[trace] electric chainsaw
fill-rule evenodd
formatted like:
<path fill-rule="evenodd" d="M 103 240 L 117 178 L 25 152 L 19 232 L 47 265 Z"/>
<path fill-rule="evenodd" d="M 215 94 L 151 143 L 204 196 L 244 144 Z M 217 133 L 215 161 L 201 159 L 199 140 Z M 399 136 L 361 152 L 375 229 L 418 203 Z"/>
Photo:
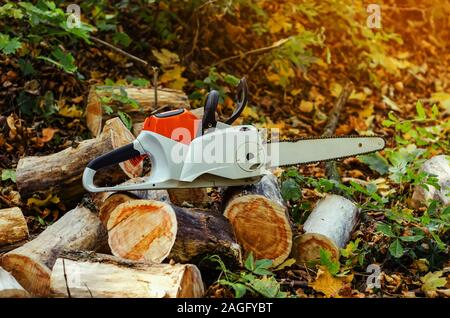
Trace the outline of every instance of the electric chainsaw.
<path fill-rule="evenodd" d="M 248 86 L 244 77 L 239 83 L 237 90 L 237 107 L 230 117 L 223 121 L 216 121 L 216 109 L 219 102 L 219 93 L 213 90 L 207 95 L 202 119 L 197 118 L 193 113 L 185 109 L 167 111 L 147 117 L 141 132 L 133 142 L 103 155 L 91 161 L 85 169 L 83 176 L 83 186 L 90 192 L 180 188 L 189 188 L 244 185 L 256 183 L 274 167 L 311 163 L 339 159 L 381 150 L 385 147 L 385 139 L 375 136 L 363 136 L 323 137 L 281 141 L 277 141 L 277 134 L 268 137 L 267 132 L 250 125 L 231 125 L 243 111 L 248 101 Z M 142 178 L 142 183 L 101 187 L 94 186 L 95 172 L 101 168 L 129 160 L 136 165 L 146 156 L 151 160 L 151 172 L 149 176 Z"/>

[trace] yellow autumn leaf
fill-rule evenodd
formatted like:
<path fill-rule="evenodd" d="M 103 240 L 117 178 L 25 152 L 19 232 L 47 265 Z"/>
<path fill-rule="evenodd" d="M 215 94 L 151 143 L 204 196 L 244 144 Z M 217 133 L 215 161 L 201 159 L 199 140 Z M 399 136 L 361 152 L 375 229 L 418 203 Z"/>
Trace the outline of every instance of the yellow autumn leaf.
<path fill-rule="evenodd" d="M 285 32 L 289 31 L 292 27 L 292 23 L 290 23 L 288 16 L 278 12 L 274 13 L 276 14 L 273 14 L 267 23 L 267 26 L 269 30 L 269 32 L 273 34 L 278 33 L 283 30 Z"/>
<path fill-rule="evenodd" d="M 304 112 L 308 112 L 308 113 L 312 111 L 314 107 L 314 104 L 310 101 L 302 100 L 299 107 L 300 111 Z"/>
<path fill-rule="evenodd" d="M 245 107 L 241 114 L 242 117 L 247 118 L 249 117 L 255 119 L 259 119 L 259 115 L 258 114 L 253 107 Z"/>
<path fill-rule="evenodd" d="M 370 105 L 366 107 L 361 111 L 359 113 L 359 117 L 363 119 L 367 118 L 372 115 L 373 115 L 374 111 L 374 107 L 373 104 L 370 104 Z"/>
<path fill-rule="evenodd" d="M 331 90 L 331 95 L 335 97 L 338 97 L 342 91 L 342 87 L 341 85 L 337 83 L 333 83 L 332 85 L 331 83 L 330 92 Z"/>
<path fill-rule="evenodd" d="M 160 51 L 153 49 L 152 52 L 155 57 L 160 65 L 161 65 L 163 69 L 169 68 L 175 65 L 180 61 L 178 55 L 166 49 L 163 49 Z"/>
<path fill-rule="evenodd" d="M 427 292 L 436 291 L 438 287 L 443 287 L 446 285 L 447 281 L 445 277 L 440 277 L 443 275 L 443 271 L 437 271 L 435 272 L 430 272 L 428 273 L 424 276 L 420 278 L 420 279 L 423 284 L 421 287 L 422 291 Z"/>
<path fill-rule="evenodd" d="M 320 266 L 315 280 L 314 282 L 309 284 L 315 291 L 323 293 L 327 297 L 339 297 L 339 291 L 344 287 L 345 283 L 349 283 L 353 279 L 353 275 L 351 275 L 340 277 L 335 277 L 329 272 L 328 268 L 324 266 Z"/>
<path fill-rule="evenodd" d="M 27 205 L 30 206 L 34 205 L 40 207 L 46 206 L 50 204 L 51 203 L 56 204 L 60 202 L 60 200 L 57 195 L 49 194 L 45 199 L 29 198 L 27 201 Z"/>
<path fill-rule="evenodd" d="M 59 108 L 58 114 L 65 117 L 74 118 L 79 118 L 81 117 L 83 112 L 74 105 L 70 106 L 63 104 L 64 105 L 60 105 Z"/>
<path fill-rule="evenodd" d="M 363 92 L 357 92 L 354 90 L 353 90 L 349 98 L 350 99 L 358 100 L 360 101 L 364 101 L 366 98 L 366 94 Z"/>
<path fill-rule="evenodd" d="M 435 102 L 439 102 L 442 107 L 448 112 L 450 112 L 450 93 L 442 92 L 437 92 L 432 94 L 431 99 Z"/>
<path fill-rule="evenodd" d="M 161 76 L 160 81 L 161 83 L 166 85 L 168 87 L 174 89 L 182 90 L 187 81 L 187 79 L 183 77 L 182 78 L 182 73 L 185 69 L 186 68 L 179 65 L 177 65 L 172 69 L 168 70 Z"/>

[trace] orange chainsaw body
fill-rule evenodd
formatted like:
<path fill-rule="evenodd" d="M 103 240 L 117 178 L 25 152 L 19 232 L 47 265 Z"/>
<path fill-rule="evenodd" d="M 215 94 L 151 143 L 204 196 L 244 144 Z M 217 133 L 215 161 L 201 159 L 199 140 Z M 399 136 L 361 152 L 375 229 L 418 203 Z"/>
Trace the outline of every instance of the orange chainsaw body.
<path fill-rule="evenodd" d="M 188 145 L 195 137 L 201 123 L 201 121 L 191 112 L 185 109 L 177 109 L 160 113 L 147 117 L 144 122 L 143 130 L 154 132 L 171 139 Z M 130 159 L 130 162 L 135 166 L 141 162 L 145 156 L 141 156 Z"/>

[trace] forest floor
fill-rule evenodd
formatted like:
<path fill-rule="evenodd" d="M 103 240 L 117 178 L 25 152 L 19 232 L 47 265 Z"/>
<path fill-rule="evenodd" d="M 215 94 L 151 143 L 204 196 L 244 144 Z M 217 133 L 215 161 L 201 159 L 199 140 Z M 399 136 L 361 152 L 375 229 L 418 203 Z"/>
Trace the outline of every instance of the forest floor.
<path fill-rule="evenodd" d="M 97 4 L 91 1 L 80 2 L 83 22 L 95 26 L 97 30 L 86 34 L 100 38 L 149 63 L 145 65 L 107 46 L 68 33 L 58 34 L 46 22 L 53 23 L 55 18 L 22 7 L 0 8 L 0 30 L 11 38 L 0 37 L 0 156 L 0 208 L 20 206 L 26 215 L 31 235 L 36 235 L 72 207 L 46 193 L 36 193 L 33 198 L 21 198 L 15 183 L 15 169 L 20 158 L 57 152 L 91 136 L 86 126 L 84 112 L 90 86 L 102 84 L 151 86 L 154 65 L 160 68 L 159 86 L 185 90 L 192 108 L 202 107 L 204 94 L 210 89 L 219 89 L 221 96 L 219 112 L 223 117 L 233 111 L 233 87 L 239 77 L 246 76 L 251 94 L 249 105 L 237 123 L 250 123 L 260 127 L 281 129 L 282 139 L 321 135 L 331 109 L 344 84 L 352 80 L 354 90 L 340 117 L 336 135 L 356 135 L 375 134 L 385 137 L 388 147 L 378 154 L 342 160 L 337 164 L 343 182 L 339 186 L 326 180 L 323 162 L 278 171 L 284 197 L 288 203 L 292 221 L 299 230 L 317 200 L 336 187 L 344 190 L 361 207 L 361 219 L 339 261 L 323 259 L 318 267 L 297 266 L 288 260 L 280 267 L 271 269 L 276 280 L 269 287 L 281 288 L 280 296 L 319 297 L 450 297 L 450 270 L 449 249 L 450 209 L 437 201 L 419 206 L 410 200 L 416 184 L 434 182 L 420 174 L 420 165 L 427 159 L 440 154 L 449 154 L 450 80 L 449 22 L 450 6 L 446 1 L 386 1 L 381 5 L 381 28 L 369 28 L 367 6 L 353 1 L 307 1 L 300 3 L 287 1 L 199 1 L 155 1 L 149 4 L 144 1 Z M 208 297 L 232 297 L 235 291 L 229 285 L 217 282 L 217 276 L 209 282 Z M 371 263 L 380 267 L 380 286 L 367 289 L 368 267 Z M 27 22 L 34 13 L 40 18 L 42 28 Z M 250 288 L 248 294 L 265 295 Z M 22 11 L 23 17 L 14 16 L 14 10 Z M 52 12 L 51 5 L 45 9 L 41 12 Z"/>

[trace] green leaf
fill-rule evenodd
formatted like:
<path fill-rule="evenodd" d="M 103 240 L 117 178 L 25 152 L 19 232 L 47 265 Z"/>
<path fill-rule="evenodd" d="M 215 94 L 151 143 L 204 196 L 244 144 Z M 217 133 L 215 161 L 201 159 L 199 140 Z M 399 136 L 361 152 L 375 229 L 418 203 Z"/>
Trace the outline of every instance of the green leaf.
<path fill-rule="evenodd" d="M 128 47 L 130 44 L 132 40 L 131 39 L 126 33 L 122 32 L 118 32 L 113 35 L 113 40 L 114 44 L 119 44 L 125 47 Z"/>
<path fill-rule="evenodd" d="M 224 77 L 224 81 L 228 84 L 232 85 L 233 86 L 237 86 L 239 83 L 239 78 L 236 77 L 232 75 L 228 74 L 227 73 Z"/>
<path fill-rule="evenodd" d="M 254 253 L 250 252 L 246 260 L 244 265 L 246 269 L 253 272 L 253 271 L 255 267 L 255 263 L 254 259 L 253 254 Z"/>
<path fill-rule="evenodd" d="M 12 169 L 5 169 L 1 171 L 3 172 L 2 173 L 1 177 L 2 181 L 10 180 L 16 183 L 16 171 Z"/>
<path fill-rule="evenodd" d="M 286 260 L 281 264 L 279 265 L 273 270 L 275 271 L 282 270 L 286 268 L 286 267 L 290 267 L 294 264 L 296 263 L 296 259 L 294 258 L 290 258 Z"/>
<path fill-rule="evenodd" d="M 249 285 L 258 293 L 265 297 L 272 298 L 280 298 L 287 297 L 287 293 L 283 292 L 280 291 L 280 285 L 276 279 L 272 276 L 268 276 L 270 277 L 265 277 L 260 279 L 256 279 L 249 282 Z"/>
<path fill-rule="evenodd" d="M 320 261 L 321 265 L 323 265 L 327 267 L 329 271 L 332 275 L 336 275 L 339 271 L 340 267 L 340 263 L 337 261 L 333 261 L 331 257 L 331 252 L 327 250 L 321 248 L 320 251 Z"/>
<path fill-rule="evenodd" d="M 296 201 L 300 199 L 301 197 L 301 192 L 299 186 L 296 182 L 296 181 L 290 178 L 288 179 L 282 183 L 281 188 L 281 193 L 283 197 L 283 199 L 287 201 L 291 200 Z"/>
<path fill-rule="evenodd" d="M 107 105 L 102 105 L 103 111 L 106 113 L 104 114 L 110 115 L 115 111 L 112 109 L 113 108 Z"/>
<path fill-rule="evenodd" d="M 151 82 L 147 80 L 142 78 L 138 78 L 140 79 L 136 79 L 131 82 L 132 85 L 140 87 L 148 87 L 150 83 Z"/>
<path fill-rule="evenodd" d="M 255 263 L 255 268 L 253 271 L 254 274 L 261 275 L 273 275 L 273 273 L 267 269 L 270 268 L 273 262 L 272 260 L 266 259 L 260 259 L 262 260 L 257 260 Z"/>
<path fill-rule="evenodd" d="M 65 53 L 58 47 L 53 51 L 52 52 L 52 57 L 56 59 L 54 59 L 47 57 L 43 56 L 39 56 L 38 58 L 44 60 L 53 64 L 61 68 L 66 72 L 69 73 L 73 73 L 77 71 L 77 66 L 73 65 L 75 60 L 71 53 Z"/>
<path fill-rule="evenodd" d="M 436 272 L 430 272 L 428 273 L 419 280 L 421 280 L 423 284 L 421 288 L 423 292 L 428 291 L 434 291 L 438 288 L 440 287 L 444 287 L 446 285 L 447 281 L 445 277 L 440 277 L 443 275 L 443 271 L 438 271 Z"/>
<path fill-rule="evenodd" d="M 35 74 L 35 71 L 32 64 L 28 61 L 23 59 L 19 59 L 18 61 L 20 69 L 24 76 L 32 75 Z"/>
<path fill-rule="evenodd" d="M 17 37 L 10 39 L 9 35 L 0 33 L 0 50 L 6 55 L 8 55 L 16 52 L 21 46 L 22 45 Z"/>
<path fill-rule="evenodd" d="M 379 223 L 376 228 L 377 230 L 378 231 L 389 237 L 396 237 L 396 235 L 394 234 L 390 225 L 383 223 Z"/>
<path fill-rule="evenodd" d="M 131 117 L 127 114 L 121 111 L 118 111 L 117 113 L 119 117 L 127 128 L 127 129 L 131 130 L 132 128 L 132 121 Z"/>
<path fill-rule="evenodd" d="M 444 251 L 446 249 L 447 245 L 442 241 L 437 233 L 433 231 L 430 232 L 430 233 L 434 240 L 437 244 L 438 248 L 442 251 Z"/>
<path fill-rule="evenodd" d="M 242 298 L 246 293 L 247 289 L 245 285 L 238 283 L 236 283 L 231 285 L 234 290 L 235 294 L 235 298 Z"/>
<path fill-rule="evenodd" d="M 425 237 L 422 235 L 414 235 L 412 236 L 403 236 L 399 237 L 399 239 L 405 242 L 416 242 L 421 240 Z"/>
<path fill-rule="evenodd" d="M 423 105 L 419 99 L 416 104 L 417 118 L 422 120 L 425 119 L 426 119 L 426 115 L 425 110 L 423 106 Z"/>
<path fill-rule="evenodd" d="M 358 156 L 358 159 L 369 166 L 369 168 L 377 172 L 381 175 L 382 175 L 386 174 L 389 170 L 389 165 L 386 159 L 381 156 L 378 152 L 369 154 L 365 155 L 362 155 Z"/>
<path fill-rule="evenodd" d="M 395 239 L 393 243 L 390 245 L 389 250 L 390 254 L 396 258 L 400 258 L 404 253 L 404 250 L 399 239 Z"/>

